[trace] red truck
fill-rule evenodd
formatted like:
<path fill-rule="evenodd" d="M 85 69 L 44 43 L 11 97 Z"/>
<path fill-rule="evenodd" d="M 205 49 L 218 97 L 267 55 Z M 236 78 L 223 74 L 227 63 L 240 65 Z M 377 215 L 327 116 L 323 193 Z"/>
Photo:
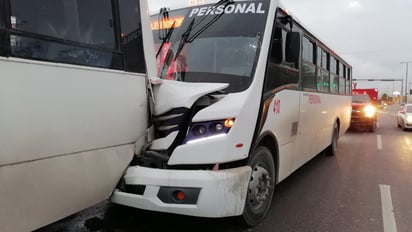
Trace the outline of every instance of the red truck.
<path fill-rule="evenodd" d="M 378 89 L 353 89 L 352 95 L 352 107 L 351 122 L 350 126 L 353 128 L 366 128 L 371 132 L 375 132 L 377 125 L 377 113 L 376 106 L 379 102 L 378 97 Z"/>
<path fill-rule="evenodd" d="M 364 94 L 368 94 L 372 101 L 373 102 L 376 104 L 380 103 L 379 102 L 378 95 L 378 89 L 376 88 L 366 88 L 362 89 L 353 89 L 352 91 L 352 95 Z"/>

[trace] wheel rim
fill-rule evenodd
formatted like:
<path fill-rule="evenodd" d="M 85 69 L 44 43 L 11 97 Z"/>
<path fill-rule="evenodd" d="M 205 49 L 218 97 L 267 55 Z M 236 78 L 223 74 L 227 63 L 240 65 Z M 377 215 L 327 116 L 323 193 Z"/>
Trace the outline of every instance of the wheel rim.
<path fill-rule="evenodd" d="M 252 210 L 255 211 L 259 211 L 263 208 L 265 207 L 265 203 L 268 199 L 270 196 L 270 191 L 272 187 L 271 184 L 271 180 L 270 173 L 264 168 L 260 165 L 258 163 L 253 169 L 249 186 L 249 199 L 248 199 Z"/>

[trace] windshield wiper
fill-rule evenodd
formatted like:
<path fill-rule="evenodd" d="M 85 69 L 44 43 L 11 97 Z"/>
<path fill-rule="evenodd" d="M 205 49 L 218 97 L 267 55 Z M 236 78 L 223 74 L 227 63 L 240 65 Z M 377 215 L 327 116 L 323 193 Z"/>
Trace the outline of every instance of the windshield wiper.
<path fill-rule="evenodd" d="M 156 54 L 156 58 L 159 55 L 165 43 L 169 42 L 172 34 L 175 28 L 176 21 L 174 21 L 171 26 L 167 31 L 167 34 L 163 37 L 164 36 L 160 34 L 162 29 L 160 27 L 159 34 L 159 39 L 162 39 L 162 42 Z M 159 26 L 161 20 L 162 22 L 166 19 L 168 22 L 169 18 L 169 13 L 167 8 L 161 8 L 159 15 Z"/>
<path fill-rule="evenodd" d="M 186 43 L 190 43 L 194 41 L 197 37 L 213 24 L 221 17 L 224 13 L 216 15 L 213 18 L 191 36 L 190 35 L 193 29 L 202 23 L 208 15 L 204 15 L 201 19 L 199 19 L 195 26 L 195 19 L 193 18 L 192 20 L 185 31 L 182 35 L 179 45 L 176 51 L 175 57 L 174 59 L 176 60 Z M 224 9 L 229 5 L 234 3 L 234 1 L 232 0 L 222 0 L 213 5 L 211 9 L 213 10 L 222 5 L 224 5 Z"/>
<path fill-rule="evenodd" d="M 189 43 L 189 37 L 194 25 L 195 20 L 194 17 L 188 26 L 185 32 L 183 33 L 177 49 L 175 56 L 175 61 L 176 59 L 182 50 L 184 46 L 188 41 Z"/>
<path fill-rule="evenodd" d="M 175 20 L 169 29 L 168 32 L 165 37 L 164 37 L 160 46 L 156 54 L 156 56 L 157 58 L 160 53 L 164 45 L 165 44 L 170 41 L 171 36 L 174 30 L 176 21 Z"/>

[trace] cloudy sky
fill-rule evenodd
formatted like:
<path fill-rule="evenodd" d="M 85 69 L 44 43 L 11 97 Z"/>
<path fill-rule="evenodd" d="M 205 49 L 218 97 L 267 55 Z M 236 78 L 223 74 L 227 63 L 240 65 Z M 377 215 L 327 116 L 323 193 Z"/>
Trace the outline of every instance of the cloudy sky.
<path fill-rule="evenodd" d="M 412 82 L 412 0 L 290 0 L 282 0 L 284 4 L 310 31 L 316 35 L 331 48 L 353 66 L 353 78 L 360 79 L 405 79 L 406 65 L 400 62 L 410 61 L 408 79 Z M 384 92 L 400 89 L 400 83 L 385 83 L 358 81 L 359 87 L 366 87 L 389 88 Z M 156 7 L 170 0 L 148 0 L 152 7 Z M 173 2 L 188 2 L 181 0 L 173 0 Z"/>
<path fill-rule="evenodd" d="M 388 78 L 393 79 L 401 79 L 405 78 L 406 72 L 406 64 L 401 64 L 401 62 L 412 61 L 412 27 L 410 23 L 412 22 L 412 0 L 312 0 L 308 1 L 304 0 L 283 0 L 284 4 L 289 8 L 290 12 L 294 13 L 307 27 L 353 66 L 353 77 L 357 79 L 370 79 L 375 78 L 384 79 Z M 412 62 L 409 66 L 409 81 L 412 81 Z M 360 85 L 374 85 L 380 83 L 363 82 L 359 82 Z"/>

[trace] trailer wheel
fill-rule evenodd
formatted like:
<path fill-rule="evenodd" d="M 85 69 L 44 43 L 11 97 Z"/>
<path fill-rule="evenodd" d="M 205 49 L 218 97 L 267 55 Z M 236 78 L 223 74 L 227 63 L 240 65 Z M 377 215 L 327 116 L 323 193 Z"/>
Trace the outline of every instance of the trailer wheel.
<path fill-rule="evenodd" d="M 248 165 L 252 168 L 252 172 L 248 188 L 248 191 L 243 214 L 240 217 L 242 224 L 248 227 L 254 226 L 261 222 L 266 216 L 268 214 L 271 204 L 274 191 L 276 174 L 275 166 L 272 154 L 268 148 L 261 146 L 256 149 L 254 153 L 249 160 Z"/>

